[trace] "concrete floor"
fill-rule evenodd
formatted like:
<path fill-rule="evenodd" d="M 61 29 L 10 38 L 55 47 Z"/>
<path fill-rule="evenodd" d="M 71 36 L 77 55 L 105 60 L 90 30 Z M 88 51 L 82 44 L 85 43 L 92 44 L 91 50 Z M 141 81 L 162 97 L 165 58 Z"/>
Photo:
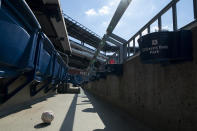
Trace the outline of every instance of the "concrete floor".
<path fill-rule="evenodd" d="M 81 90 L 81 94 L 59 94 L 49 98 L 47 100 L 31 105 L 32 106 L 23 107 L 23 110 L 17 111 L 11 114 L 0 118 L 0 131 L 32 131 L 36 130 L 47 131 L 152 131 L 145 127 L 134 120 L 133 120 L 126 114 L 117 110 L 110 106 L 100 100 L 96 99 L 88 93 Z M 40 118 L 43 111 L 47 110 L 52 110 L 55 114 L 55 118 L 50 125 L 43 124 Z"/>

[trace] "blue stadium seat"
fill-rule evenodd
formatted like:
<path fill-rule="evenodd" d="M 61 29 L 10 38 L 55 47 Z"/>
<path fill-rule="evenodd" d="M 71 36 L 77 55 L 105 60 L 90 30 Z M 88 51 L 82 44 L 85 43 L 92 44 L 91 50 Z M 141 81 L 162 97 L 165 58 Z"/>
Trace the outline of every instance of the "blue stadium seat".
<path fill-rule="evenodd" d="M 40 40 L 38 52 L 37 56 L 37 60 L 36 64 L 35 73 L 34 79 L 40 82 L 45 81 L 43 80 L 47 80 L 52 77 L 53 73 L 53 62 L 55 54 L 55 49 L 50 40 L 43 34 L 42 37 L 42 39 Z"/>
<path fill-rule="evenodd" d="M 16 1 L 13 1 L 3 0 L 1 4 L 0 13 L 0 77 L 3 78 L 16 75 L 19 73 L 28 71 L 33 69 L 34 67 L 34 61 L 36 49 L 38 33 L 39 29 L 40 31 L 40 26 L 38 22 L 33 14 L 25 2 L 25 1 L 20 0 Z"/>
<path fill-rule="evenodd" d="M 65 63 L 61 57 L 60 56 L 61 69 L 60 73 L 60 77 L 59 78 L 62 83 L 66 82 L 64 83 L 66 83 L 67 75 L 68 71 L 68 67 Z"/>
<path fill-rule="evenodd" d="M 66 64 L 65 69 L 63 78 L 63 82 L 66 82 L 67 77 L 68 73 L 68 66 Z"/>
<path fill-rule="evenodd" d="M 5 79 L 5 80 L 9 79 L 18 82 L 20 77 L 26 77 L 25 81 L 20 84 L 16 89 L 11 92 L 8 92 L 9 85 L 13 84 L 13 82 L 7 82 L 4 86 L 0 88 L 0 96 L 2 93 L 5 97 L 4 101 L 10 98 L 27 85 L 31 86 L 30 87 L 30 95 L 33 96 L 44 88 L 46 88 L 50 85 L 55 86 L 61 82 L 59 81 L 63 81 L 64 75 L 66 71 L 66 66 L 65 66 L 62 58 L 59 54 L 55 49 L 53 45 L 47 37 L 41 32 L 41 28 L 36 18 L 29 7 L 25 2 L 25 0 L 1 0 L 0 11 L 0 78 L 4 78 L 1 82 Z"/>
<path fill-rule="evenodd" d="M 81 75 L 75 75 L 74 78 L 75 82 L 74 85 L 79 86 L 82 84 L 83 79 Z"/>
<path fill-rule="evenodd" d="M 60 74 L 61 70 L 61 64 L 60 66 L 61 62 L 61 57 L 57 51 L 54 58 L 54 64 L 53 73 L 52 80 L 52 84 L 55 85 L 59 83 L 60 76 L 61 72 Z"/>
<path fill-rule="evenodd" d="M 67 80 L 68 78 L 67 82 L 70 83 L 72 83 L 74 87 L 75 86 L 80 86 L 82 83 L 83 79 L 82 79 L 81 75 L 73 75 L 69 74 Z"/>
<path fill-rule="evenodd" d="M 67 66 L 65 65 L 64 64 L 61 72 L 61 82 L 64 83 L 66 79 L 66 74 L 68 70 Z"/>
<path fill-rule="evenodd" d="M 53 66 L 54 64 L 53 71 L 52 81 L 50 87 L 51 88 L 46 88 L 45 91 L 46 94 L 49 90 L 53 89 L 56 89 L 56 85 L 61 85 L 63 83 L 67 83 L 67 78 L 68 80 L 67 74 L 68 68 L 64 63 L 62 58 L 57 51 L 55 54 L 54 61 L 54 62 Z"/>

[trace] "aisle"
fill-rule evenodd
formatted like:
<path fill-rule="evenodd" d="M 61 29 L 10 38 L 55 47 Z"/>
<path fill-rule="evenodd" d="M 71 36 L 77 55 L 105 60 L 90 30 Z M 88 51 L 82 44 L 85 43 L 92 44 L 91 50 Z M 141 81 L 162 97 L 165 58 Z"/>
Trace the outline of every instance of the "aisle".
<path fill-rule="evenodd" d="M 81 94 L 59 94 L 55 96 L 51 97 L 46 100 L 33 105 L 32 106 L 18 112 L 9 115 L 0 119 L 0 131 L 32 131 L 36 130 L 45 131 L 99 131 L 150 131 L 142 125 L 131 119 L 125 114 L 117 110 L 103 102 L 95 98 L 86 92 L 81 89 Z M 44 110 L 52 110 L 55 114 L 55 118 L 53 122 L 49 125 L 43 124 L 40 118 L 41 115 Z"/>

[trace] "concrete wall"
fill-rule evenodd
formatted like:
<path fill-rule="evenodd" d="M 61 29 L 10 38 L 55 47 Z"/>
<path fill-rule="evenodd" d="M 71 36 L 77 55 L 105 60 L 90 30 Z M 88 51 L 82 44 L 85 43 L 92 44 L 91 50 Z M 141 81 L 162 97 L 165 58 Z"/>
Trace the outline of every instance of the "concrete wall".
<path fill-rule="evenodd" d="M 105 79 L 90 83 L 85 86 L 89 91 L 105 100 L 110 102 L 118 106 L 131 114 L 131 116 L 135 118 L 149 126 L 157 130 L 166 131 L 197 131 L 197 27 L 193 31 L 193 38 L 194 60 L 191 62 L 187 62 L 178 64 L 174 64 L 163 66 L 158 64 L 154 65 L 150 64 L 142 64 L 138 56 L 128 61 L 124 65 L 124 71 L 123 76 L 119 77 L 113 76 L 109 76 Z"/>

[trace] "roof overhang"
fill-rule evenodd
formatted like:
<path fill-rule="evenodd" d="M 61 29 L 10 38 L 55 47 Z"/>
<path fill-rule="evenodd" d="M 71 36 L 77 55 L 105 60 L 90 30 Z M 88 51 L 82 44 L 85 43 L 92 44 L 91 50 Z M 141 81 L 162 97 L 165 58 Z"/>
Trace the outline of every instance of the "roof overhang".
<path fill-rule="evenodd" d="M 68 35 L 64 19 L 64 17 L 62 16 L 60 4 L 59 0 L 26 0 L 32 10 L 37 18 L 41 26 L 43 31 L 49 38 L 53 43 L 56 48 L 61 51 L 67 53 L 71 53 L 71 49 L 69 40 L 68 39 Z"/>

